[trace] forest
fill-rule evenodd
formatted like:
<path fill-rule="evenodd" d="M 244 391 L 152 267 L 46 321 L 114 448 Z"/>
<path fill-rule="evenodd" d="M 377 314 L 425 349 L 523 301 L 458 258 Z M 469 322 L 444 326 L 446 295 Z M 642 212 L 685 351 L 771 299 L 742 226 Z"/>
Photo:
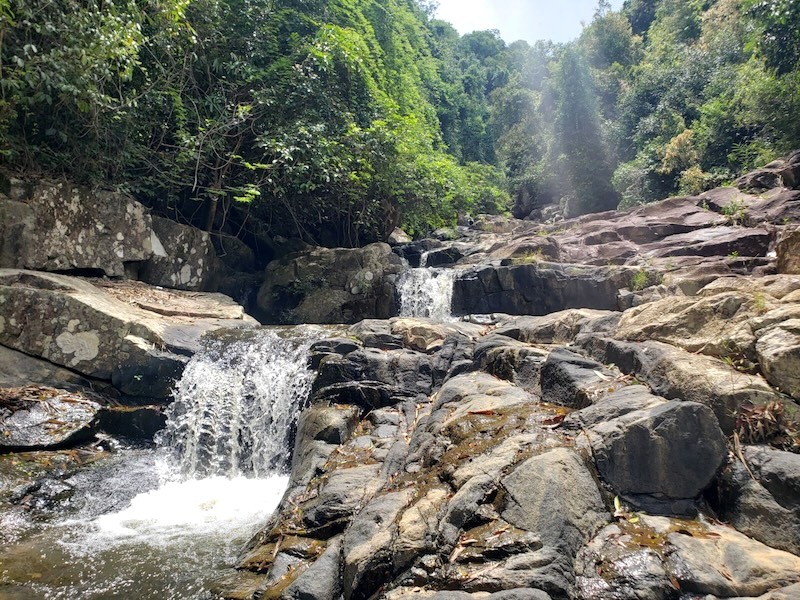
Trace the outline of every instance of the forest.
<path fill-rule="evenodd" d="M 721 184 L 800 145 L 800 3 L 796 0 L 626 0 L 620 12 L 601 0 L 579 38 L 570 44 L 506 42 L 492 29 L 461 35 L 449 24 L 435 18 L 435 2 L 407 0 L 0 0 L 0 165 L 6 174 L 27 177 L 66 177 L 73 181 L 129 191 L 157 212 L 217 232 L 240 235 L 258 225 L 268 237 L 280 236 L 328 246 L 357 246 L 384 238 L 398 225 L 416 236 L 456 222 L 458 216 L 488 212 L 535 218 L 546 205 L 557 205 L 569 216 L 635 205 L 679 194 L 694 194 Z"/>

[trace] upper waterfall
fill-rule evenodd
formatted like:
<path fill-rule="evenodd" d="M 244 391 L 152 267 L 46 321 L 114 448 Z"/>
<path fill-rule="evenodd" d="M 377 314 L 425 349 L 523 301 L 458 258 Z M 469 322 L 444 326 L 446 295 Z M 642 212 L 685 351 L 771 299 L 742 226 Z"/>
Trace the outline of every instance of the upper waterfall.
<path fill-rule="evenodd" d="M 429 318 L 439 321 L 447 321 L 452 319 L 452 312 L 451 308 L 456 271 L 451 269 L 422 268 L 410 269 L 401 274 L 397 283 L 397 288 L 400 301 L 400 315 L 407 317 L 420 317 Z"/>

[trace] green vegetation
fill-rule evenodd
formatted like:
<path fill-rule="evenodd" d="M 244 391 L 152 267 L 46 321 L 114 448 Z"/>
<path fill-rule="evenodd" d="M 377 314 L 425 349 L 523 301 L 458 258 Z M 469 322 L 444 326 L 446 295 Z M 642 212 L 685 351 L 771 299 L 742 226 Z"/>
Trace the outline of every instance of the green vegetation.
<path fill-rule="evenodd" d="M 636 205 L 674 194 L 696 194 L 800 146 L 800 5 L 794 0 L 627 0 L 618 13 L 603 0 L 578 40 L 570 44 L 505 42 L 492 30 L 459 36 L 450 24 L 431 18 L 431 2 L 395 0 L 121 0 L 113 4 L 99 0 L 0 0 L 0 158 L 10 170 L 30 175 L 63 175 L 81 182 L 127 188 L 162 213 L 237 236 L 256 228 L 268 238 L 280 235 L 326 245 L 358 245 L 383 238 L 398 224 L 417 234 L 455 223 L 458 213 L 507 212 L 523 217 L 547 204 L 561 203 L 569 215 Z"/>

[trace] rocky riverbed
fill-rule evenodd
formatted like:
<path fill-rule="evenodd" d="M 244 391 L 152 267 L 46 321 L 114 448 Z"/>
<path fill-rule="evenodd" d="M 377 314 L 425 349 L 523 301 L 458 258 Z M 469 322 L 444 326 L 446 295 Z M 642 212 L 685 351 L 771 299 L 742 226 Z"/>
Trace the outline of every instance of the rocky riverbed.
<path fill-rule="evenodd" d="M 307 355 L 273 371 L 296 373 L 304 409 L 279 427 L 292 450 L 284 499 L 247 544 L 203 578 L 201 588 L 224 599 L 453 598 L 627 600 L 800 597 L 800 234 L 800 157 L 794 155 L 725 188 L 634 209 L 552 222 L 486 217 L 429 239 L 352 250 L 304 249 L 271 262 L 258 284 L 257 312 L 263 321 L 349 324 L 303 336 Z M 262 335 L 255 321 L 227 296 L 196 290 L 215 279 L 213 272 L 195 276 L 195 290 L 166 289 L 145 284 L 158 227 L 136 208 L 125 211 L 137 224 L 137 269 L 101 253 L 62 252 L 51 239 L 47 261 L 33 250 L 17 254 L 27 258 L 0 271 L 0 434 L 3 515 L 30 515 L 43 506 L 57 515 L 83 473 L 100 472 L 120 435 L 147 441 L 164 425 L 174 386 L 198 352 L 236 327 L 238 338 Z M 24 215 L 14 242 L 24 247 L 55 208 L 45 192 L 10 199 L 3 210 Z M 110 260 L 107 275 L 143 278 L 125 281 L 35 270 L 53 268 L 99 269 Z M 181 242 L 175 262 L 158 255 L 164 286 L 192 252 Z M 24 574 L 0 578 L 0 595 L 23 598 Z M 244 397 L 261 395 L 240 382 L 225 385 Z M 29 540 L 24 533 L 6 541 L 13 554 Z M 397 292 L 438 294 L 436 298 L 400 298 Z M 281 387 L 254 371 L 244 379 Z M 451 315 L 441 308 L 445 291 L 450 299 Z M 215 361 L 235 355 L 223 349 Z"/>

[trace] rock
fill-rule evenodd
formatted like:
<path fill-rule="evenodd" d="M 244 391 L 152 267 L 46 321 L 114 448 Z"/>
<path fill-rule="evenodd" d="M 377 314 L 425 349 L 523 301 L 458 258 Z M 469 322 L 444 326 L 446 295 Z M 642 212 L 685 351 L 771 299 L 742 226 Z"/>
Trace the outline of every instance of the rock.
<path fill-rule="evenodd" d="M 393 252 L 403 259 L 407 261 L 410 267 L 417 268 L 421 265 L 423 255 L 432 250 L 441 248 L 443 245 L 441 241 L 430 239 L 424 239 L 419 241 L 398 245 L 393 248 Z"/>
<path fill-rule="evenodd" d="M 350 332 L 366 346 L 384 350 L 403 349 L 402 339 L 391 332 L 391 326 L 390 322 L 384 320 L 366 319 L 354 325 L 350 328 Z"/>
<path fill-rule="evenodd" d="M 572 341 L 580 331 L 583 325 L 589 321 L 609 316 L 615 314 L 610 312 L 585 309 L 571 309 L 560 311 L 537 317 L 517 317 L 503 323 L 495 329 L 494 334 L 507 336 L 526 343 L 550 344 L 562 343 L 566 344 Z"/>
<path fill-rule="evenodd" d="M 800 319 L 790 319 L 768 328 L 758 338 L 756 349 L 761 370 L 768 381 L 781 391 L 800 401 Z"/>
<path fill-rule="evenodd" d="M 39 386 L 26 386 L 28 387 L 0 389 L 0 450 L 28 450 L 67 447 L 89 439 L 93 436 L 97 423 L 97 414 L 100 409 L 100 405 L 86 398 L 83 394 Z"/>
<path fill-rule="evenodd" d="M 568 265 L 540 262 L 542 263 L 505 267 L 483 267 L 460 275 L 455 281 L 452 305 L 454 314 L 485 313 L 499 312 L 512 314 L 542 315 L 571 308 L 588 308 L 608 310 L 616 310 L 618 290 L 628 286 L 635 271 L 626 268 Z"/>
<path fill-rule="evenodd" d="M 771 388 L 763 378 L 742 373 L 718 359 L 696 354 L 659 342 L 650 341 L 637 343 L 614 340 L 602 336 L 588 336 L 582 340 L 582 345 L 591 356 L 605 363 L 614 363 L 623 373 L 633 375 L 650 386 L 654 393 L 668 399 L 683 399 L 705 404 L 712 409 L 724 433 L 730 435 L 733 431 L 736 415 L 743 403 L 762 405 L 772 402 L 786 404 L 786 399 Z"/>
<path fill-rule="evenodd" d="M 402 339 L 405 346 L 418 351 L 428 353 L 432 352 L 441 348 L 446 338 L 452 331 L 442 325 L 428 320 L 403 318 L 402 319 L 394 320 L 391 325 L 391 332 Z"/>
<path fill-rule="evenodd" d="M 336 537 L 328 542 L 328 547 L 319 558 L 287 587 L 283 597 L 292 600 L 338 600 L 343 593 L 340 572 L 340 563 L 342 551 L 342 537 Z"/>
<path fill-rule="evenodd" d="M 623 522 L 608 526 L 579 553 L 576 570 L 578 574 L 576 592 L 584 600 L 610 600 L 620 598 L 673 599 L 710 593 L 707 598 L 755 597 L 765 594 L 764 598 L 772 598 L 772 591 L 800 580 L 797 568 L 800 558 L 754 541 L 730 528 L 701 522 L 640 515 L 638 523 Z"/>
<path fill-rule="evenodd" d="M 425 254 L 425 267 L 435 267 L 454 264 L 464 257 L 463 252 L 456 246 L 449 246 L 444 248 L 431 251 Z"/>
<path fill-rule="evenodd" d="M 776 160 L 762 168 L 758 169 L 739 178 L 733 184 L 740 189 L 760 191 L 780 187 L 798 189 L 800 185 L 800 153 L 795 151 L 783 159 Z"/>
<path fill-rule="evenodd" d="M 387 243 L 392 246 L 395 246 L 412 243 L 412 239 L 405 231 L 399 228 L 395 228 L 390 234 L 387 240 Z"/>
<path fill-rule="evenodd" d="M 653 258 L 661 258 L 685 256 L 728 256 L 734 254 L 745 257 L 757 257 L 766 256 L 769 249 L 771 237 L 767 229 L 727 226 L 696 230 L 688 233 L 670 236 L 656 243 L 648 245 L 647 256 Z"/>
<path fill-rule="evenodd" d="M 301 446 L 304 439 L 323 442 L 338 445 L 343 444 L 350 436 L 355 429 L 358 423 L 359 412 L 355 406 L 336 406 L 312 405 L 302 412 L 298 425 L 297 440 L 297 447 Z"/>
<path fill-rule="evenodd" d="M 800 501 L 796 490 L 800 481 L 800 455 L 760 446 L 745 446 L 742 451 L 747 467 L 737 459 L 731 461 L 718 480 L 717 488 L 710 498 L 720 517 L 744 534 L 769 546 L 795 554 L 800 554 Z"/>
<path fill-rule="evenodd" d="M 718 526 L 708 526 L 695 532 L 682 529 L 667 534 L 667 539 L 671 552 L 668 562 L 684 593 L 711 594 L 722 598 L 740 596 L 759 596 L 771 590 L 800 580 L 800 558 L 788 553 L 774 549 L 755 541 L 732 529 Z M 648 517 L 646 521 L 651 522 L 658 518 Z M 662 522 L 661 527 L 668 526 Z"/>
<path fill-rule="evenodd" d="M 30 356 L 0 345 L 0 388 L 17 387 L 22 387 L 33 384 L 72 390 L 91 387 L 91 382 L 72 371 L 57 366 L 47 361 Z"/>
<path fill-rule="evenodd" d="M 531 561 L 527 568 L 521 565 L 517 568 L 527 571 L 524 576 L 530 584 L 558 597 L 565 596 L 573 583 L 573 559 L 579 547 L 603 525 L 609 517 L 594 480 L 575 451 L 565 448 L 558 448 L 528 459 L 501 481 L 506 494 L 501 516 L 508 523 L 538 536 L 543 548 L 533 554 L 540 559 Z M 515 569 L 508 563 L 505 568 Z"/>
<path fill-rule="evenodd" d="M 387 318 L 394 315 L 397 310 L 392 278 L 404 269 L 403 263 L 387 244 L 378 243 L 357 249 L 336 249 L 318 248 L 274 261 L 268 265 L 264 283 L 258 293 L 258 306 L 265 318 L 273 322 L 302 323 L 351 323 L 370 318 Z"/>
<path fill-rule="evenodd" d="M 138 299 L 150 292 L 150 288 L 97 282 L 105 287 L 97 287 L 85 280 L 61 275 L 12 270 L 0 270 L 0 344 L 69 368 L 87 376 L 103 380 L 111 380 L 122 389 L 134 393 L 145 392 L 160 398 L 169 397 L 169 379 L 159 380 L 148 378 L 177 376 L 186 357 L 200 349 L 200 336 L 222 327 L 252 325 L 250 318 L 217 318 L 212 315 L 230 316 L 243 313 L 230 310 L 231 300 L 218 295 L 193 295 L 186 300 L 179 292 L 170 293 L 156 290 L 155 299 L 162 300 L 165 309 Z M 172 314 L 158 314 L 158 310 Z"/>
<path fill-rule="evenodd" d="M 203 291 L 213 291 L 216 287 L 214 279 L 218 271 L 216 253 L 209 234 L 196 228 L 159 217 L 152 217 L 152 228 L 151 243 L 153 255 L 139 267 L 138 279 L 149 284 L 182 290 Z"/>
<path fill-rule="evenodd" d="M 396 521 L 400 513 L 408 504 L 411 498 L 411 489 L 379 496 L 370 501 L 365 508 L 356 515 L 344 536 L 343 549 L 343 583 L 345 600 L 365 600 L 373 596 L 393 575 L 392 545 L 397 533 Z"/>
<path fill-rule="evenodd" d="M 647 387 L 640 385 L 631 385 L 622 388 L 598 400 L 589 406 L 573 412 L 566 416 L 563 422 L 563 427 L 567 429 L 586 429 L 598 424 L 618 418 L 632 412 L 649 409 L 664 404 L 666 400 L 650 393 Z"/>
<path fill-rule="evenodd" d="M 152 441 L 157 433 L 166 425 L 167 419 L 161 408 L 157 406 L 108 406 L 103 408 L 98 412 L 99 422 L 99 429 L 109 434 L 133 440 L 139 440 Z"/>
<path fill-rule="evenodd" d="M 704 405 L 692 402 L 672 401 L 624 414 L 613 419 L 595 424 L 588 432 L 594 458 L 601 476 L 618 493 L 638 506 L 647 506 L 651 512 L 663 503 L 663 509 L 669 512 L 682 505 L 681 501 L 694 499 L 710 484 L 727 457 L 726 440 L 712 411 Z"/>
<path fill-rule="evenodd" d="M 144 206 L 125 194 L 85 188 L 62 182 L 41 181 L 17 195 L 17 202 L 4 198 L 0 199 L 0 218 L 3 242 L 0 252 L 0 266 L 51 271 L 87 270 L 98 271 L 108 276 L 121 277 L 126 274 L 126 264 L 146 260 L 152 255 L 151 236 L 151 219 Z"/>
<path fill-rule="evenodd" d="M 565 349 L 558 349 L 551 352 L 541 369 L 540 385 L 543 399 L 547 402 L 572 408 L 584 408 L 606 395 L 625 385 L 619 373 L 613 371 L 597 362 Z"/>
<path fill-rule="evenodd" d="M 779 237 L 776 250 L 777 254 L 777 268 L 779 273 L 794 274 L 800 274 L 800 229 L 796 229 L 789 231 L 784 231 Z"/>
<path fill-rule="evenodd" d="M 378 476 L 380 469 L 379 465 L 370 464 L 334 471 L 323 484 L 317 497 L 307 503 L 303 507 L 303 522 L 310 528 L 323 528 L 327 531 L 335 533 L 344 529 L 347 524 L 345 520 L 354 514 L 381 486 L 383 482 Z"/>

